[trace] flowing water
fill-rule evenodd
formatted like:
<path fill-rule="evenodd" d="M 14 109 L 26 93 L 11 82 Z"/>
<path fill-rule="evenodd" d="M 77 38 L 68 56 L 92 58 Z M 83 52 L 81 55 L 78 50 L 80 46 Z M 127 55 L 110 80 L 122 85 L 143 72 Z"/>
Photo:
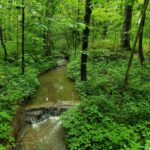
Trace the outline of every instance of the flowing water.
<path fill-rule="evenodd" d="M 61 68 L 63 67 L 59 68 L 58 68 L 43 75 L 39 78 L 40 84 L 40 86 L 35 95 L 31 101 L 27 106 L 28 107 L 34 108 L 44 106 L 48 106 L 54 104 L 58 102 L 65 101 L 76 102 L 80 99 L 79 98 L 77 95 L 75 88 L 74 83 L 73 83 L 69 80 L 67 78 L 65 74 L 66 70 L 66 68 Z"/>
<path fill-rule="evenodd" d="M 23 135 L 19 146 L 19 150 L 67 150 L 65 139 L 65 136 L 64 131 L 61 125 L 61 120 L 60 122 L 59 117 L 53 117 L 55 118 L 50 118 L 45 120 L 42 122 L 37 123 L 32 125 L 31 127 L 27 127 Z"/>
<path fill-rule="evenodd" d="M 40 84 L 40 86 L 35 95 L 31 100 L 25 107 L 25 110 L 36 109 L 36 110 L 45 108 L 50 107 L 56 104 L 62 105 L 66 105 L 71 103 L 73 105 L 77 104 L 79 100 L 79 98 L 75 90 L 75 88 L 74 83 L 67 79 L 65 74 L 66 70 L 66 68 L 64 67 L 60 67 L 43 75 L 39 78 Z M 52 116 L 50 113 L 47 118 L 36 122 L 32 122 L 31 126 L 29 124 L 25 126 L 25 127 L 22 131 L 18 139 L 17 148 L 17 150 L 67 150 L 67 145 L 65 141 L 65 135 L 59 116 Z"/>

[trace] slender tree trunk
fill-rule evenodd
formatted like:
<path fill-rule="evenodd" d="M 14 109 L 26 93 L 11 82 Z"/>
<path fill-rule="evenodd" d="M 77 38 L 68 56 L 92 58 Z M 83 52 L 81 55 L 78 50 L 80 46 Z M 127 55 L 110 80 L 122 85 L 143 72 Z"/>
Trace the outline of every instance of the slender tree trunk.
<path fill-rule="evenodd" d="M 24 57 L 25 51 L 25 44 L 24 46 L 25 40 L 25 34 L 24 36 L 25 28 L 25 11 L 24 0 L 22 0 L 22 75 L 24 75 L 25 71 L 25 61 Z"/>
<path fill-rule="evenodd" d="M 136 35 L 135 39 L 131 53 L 130 59 L 129 60 L 127 69 L 124 82 L 124 88 L 126 91 L 128 87 L 129 75 L 131 68 L 132 64 L 135 51 L 136 45 L 142 29 L 142 20 L 144 19 L 146 12 L 149 2 L 149 0 L 145 0 L 144 7 L 143 5 L 143 10 L 141 12 L 141 17 L 138 29 Z"/>
<path fill-rule="evenodd" d="M 133 6 L 129 4 L 126 4 L 125 6 L 124 15 L 124 19 L 122 32 L 121 39 L 121 46 L 122 48 L 127 50 L 131 50 L 130 39 L 130 33 L 132 21 L 132 18 Z"/>
<path fill-rule="evenodd" d="M 16 42 L 16 60 L 18 60 L 19 54 L 19 26 L 18 13 L 18 9 L 17 11 L 17 17 L 16 15 L 17 23 L 17 29 Z"/>
<path fill-rule="evenodd" d="M 107 23 L 108 22 L 104 22 L 102 35 L 103 37 L 103 39 L 105 39 L 107 35 L 108 30 Z"/>
<path fill-rule="evenodd" d="M 86 26 L 84 30 L 83 31 L 82 47 L 81 62 L 81 79 L 82 81 L 86 81 L 87 79 L 87 54 L 88 42 L 90 30 L 89 27 L 91 15 L 92 12 L 91 5 L 92 0 L 86 0 L 86 5 L 85 3 L 86 7 L 85 12 L 84 22 Z"/>
<path fill-rule="evenodd" d="M 76 19 L 76 27 L 73 31 L 72 33 L 73 35 L 73 43 L 74 55 L 74 59 L 76 57 L 77 49 L 78 45 L 79 47 L 80 42 L 81 38 L 80 40 L 80 33 L 78 29 L 79 29 L 79 25 L 78 22 L 79 24 L 81 20 L 80 15 L 80 7 L 82 3 L 82 0 L 78 0 L 77 16 Z"/>
<path fill-rule="evenodd" d="M 9 26 L 8 24 L 8 29 L 9 33 L 8 31 L 8 38 L 10 42 L 12 40 L 11 33 L 11 27 L 12 23 L 11 25 L 12 21 L 12 7 L 10 7 L 9 10 L 8 22 Z M 12 6 L 13 1 L 12 0 L 8 0 L 8 1 Z"/>
<path fill-rule="evenodd" d="M 48 3 L 50 3 L 49 0 L 47 0 L 46 5 L 46 11 L 47 25 L 47 30 L 45 32 L 45 41 L 44 39 L 45 43 L 45 55 L 47 56 L 51 55 L 51 38 L 50 35 L 51 37 L 50 33 L 51 35 L 49 27 L 50 26 L 50 22 L 49 18 L 51 15 L 49 11 L 50 8 L 49 7 L 50 4 Z"/>
<path fill-rule="evenodd" d="M 82 0 L 78 0 L 78 4 L 77 15 L 77 23 L 80 22 L 81 19 L 80 14 L 81 16 L 80 8 L 81 4 L 82 6 Z"/>
<path fill-rule="evenodd" d="M 49 28 L 46 32 L 45 39 L 45 55 L 47 56 L 51 55 L 51 48 L 50 35 L 50 31 Z"/>
<path fill-rule="evenodd" d="M 107 35 L 108 29 L 108 23 L 109 22 L 105 21 L 101 24 L 103 24 L 103 32 L 102 33 L 103 39 L 105 39 Z M 110 0 L 106 0 L 106 3 L 110 2 L 108 1 Z M 107 13 L 107 10 L 104 12 Z"/>
<path fill-rule="evenodd" d="M 143 64 L 145 59 L 144 57 L 143 50 L 143 35 L 145 23 L 146 14 L 141 21 L 141 29 L 139 37 L 139 56 L 141 64 Z M 146 4 L 146 0 L 144 2 L 144 6 Z"/>
<path fill-rule="evenodd" d="M 78 23 L 82 22 L 81 14 L 80 7 L 82 4 L 82 0 L 78 0 L 78 4 L 77 17 L 77 23 Z M 76 34 L 77 38 L 77 45 L 79 45 L 81 41 L 81 36 L 79 31 L 78 30 Z M 79 28 L 79 25 L 77 24 L 77 28 Z"/>
<path fill-rule="evenodd" d="M 74 33 L 74 59 L 76 57 L 77 51 L 77 44 L 78 43 L 77 32 L 79 31 L 75 30 Z"/>
<path fill-rule="evenodd" d="M 6 65 L 7 59 L 7 51 L 3 38 L 3 34 L 2 27 L 0 27 L 0 37 L 2 46 L 4 50 L 4 59 Z"/>

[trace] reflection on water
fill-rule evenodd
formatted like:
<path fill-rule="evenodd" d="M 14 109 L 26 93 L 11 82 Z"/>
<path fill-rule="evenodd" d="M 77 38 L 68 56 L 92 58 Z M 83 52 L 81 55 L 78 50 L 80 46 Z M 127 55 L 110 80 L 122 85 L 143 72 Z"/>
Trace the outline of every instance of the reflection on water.
<path fill-rule="evenodd" d="M 54 70 L 47 73 L 39 78 L 40 84 L 40 86 L 36 93 L 31 102 L 27 107 L 37 107 L 42 105 L 43 106 L 50 105 L 56 103 L 60 101 L 68 101 L 77 102 L 79 99 L 75 90 L 74 83 L 73 84 L 70 80 L 69 81 L 65 75 L 66 69 L 67 68 L 58 68 Z"/>

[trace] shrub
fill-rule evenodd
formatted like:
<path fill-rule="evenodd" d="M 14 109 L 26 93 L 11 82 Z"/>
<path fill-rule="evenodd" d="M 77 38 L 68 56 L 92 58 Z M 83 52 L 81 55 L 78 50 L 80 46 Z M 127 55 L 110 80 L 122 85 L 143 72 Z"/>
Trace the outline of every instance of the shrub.
<path fill-rule="evenodd" d="M 0 144 L 0 150 L 5 150 L 5 149 L 8 145 L 12 147 L 14 146 L 14 139 L 11 135 L 12 130 L 11 123 L 12 116 L 16 113 L 17 106 L 19 103 L 21 101 L 34 94 L 36 89 L 39 84 L 37 77 L 38 75 L 39 74 L 45 70 L 51 69 L 56 66 L 56 62 L 55 60 L 51 58 L 43 59 L 38 57 L 38 60 L 32 57 L 27 56 L 29 61 L 27 63 L 25 75 L 22 75 L 17 63 L 13 64 L 2 65 L 0 67 Z"/>
<path fill-rule="evenodd" d="M 150 65 L 145 63 L 141 68 L 140 64 L 135 57 L 135 59 L 130 74 L 129 86 L 127 91 L 123 91 L 123 81 L 127 65 L 127 60 L 125 59 L 114 58 L 111 52 L 102 50 L 102 51 L 90 54 L 89 53 L 88 72 L 88 80 L 84 82 L 80 82 L 80 72 L 78 60 L 75 60 L 69 64 L 67 74 L 70 78 L 76 81 L 76 87 L 82 97 L 81 98 L 81 103 L 76 107 L 63 114 L 62 119 L 65 130 L 66 128 L 67 139 L 69 143 L 69 148 L 72 150 L 137 150 L 139 149 L 148 150 L 150 146 L 150 94 L 150 78 L 149 73 Z"/>

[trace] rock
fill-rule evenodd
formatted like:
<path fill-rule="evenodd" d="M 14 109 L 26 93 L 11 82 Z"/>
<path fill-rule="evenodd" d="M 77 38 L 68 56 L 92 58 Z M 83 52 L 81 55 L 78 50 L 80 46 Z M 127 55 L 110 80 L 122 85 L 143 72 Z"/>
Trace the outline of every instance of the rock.
<path fill-rule="evenodd" d="M 59 102 L 53 105 L 48 107 L 34 108 L 26 108 L 25 111 L 25 120 L 27 123 L 38 122 L 50 117 L 51 116 L 59 116 L 64 112 L 71 108 L 72 107 L 76 105 L 77 104 L 75 104 L 71 102 L 63 101 L 64 102 Z"/>

